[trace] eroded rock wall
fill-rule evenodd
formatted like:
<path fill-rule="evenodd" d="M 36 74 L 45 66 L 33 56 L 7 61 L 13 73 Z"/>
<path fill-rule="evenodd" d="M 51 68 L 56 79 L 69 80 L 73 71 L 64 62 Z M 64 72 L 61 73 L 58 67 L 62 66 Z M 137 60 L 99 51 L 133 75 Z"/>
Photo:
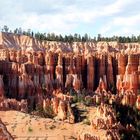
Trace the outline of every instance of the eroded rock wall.
<path fill-rule="evenodd" d="M 43 104 L 43 99 L 53 97 L 53 91 L 58 89 L 62 91 L 62 93 L 71 89 L 74 89 L 78 94 L 82 89 L 86 89 L 92 92 L 97 89 L 97 92 L 107 90 L 105 91 L 110 91 L 113 93 L 123 94 L 127 96 L 130 95 L 134 96 L 133 94 L 137 95 L 139 91 L 140 78 L 140 69 L 139 71 L 140 63 L 140 44 L 124 44 L 112 43 L 98 42 L 97 44 L 92 42 L 79 43 L 75 42 L 71 44 L 67 43 L 53 42 L 40 42 L 35 39 L 30 37 L 3 33 L 1 33 L 0 38 L 0 42 L 3 49 L 0 49 L 0 99 L 9 98 L 13 98 L 20 102 L 22 100 L 27 100 L 28 105 L 31 108 L 35 108 L 37 104 Z"/>

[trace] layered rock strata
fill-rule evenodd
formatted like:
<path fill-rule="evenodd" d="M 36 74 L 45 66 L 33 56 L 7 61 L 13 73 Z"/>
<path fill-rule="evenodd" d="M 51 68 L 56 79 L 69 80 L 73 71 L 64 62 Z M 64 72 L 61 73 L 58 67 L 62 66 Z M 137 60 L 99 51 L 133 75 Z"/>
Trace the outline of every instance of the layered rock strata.
<path fill-rule="evenodd" d="M 83 88 L 92 93 L 94 91 L 99 94 L 95 95 L 97 102 L 101 102 L 103 94 L 109 91 L 114 94 L 116 93 L 120 94 L 116 96 L 123 96 L 122 99 L 123 104 L 129 104 L 134 105 L 136 100 L 139 106 L 139 99 L 137 99 L 137 94 L 139 93 L 140 75 L 140 46 L 138 43 L 132 44 L 126 44 L 98 42 L 97 44 L 93 42 L 84 42 L 86 43 L 78 42 L 80 43 L 75 42 L 71 44 L 67 43 L 53 42 L 40 42 L 33 38 L 26 36 L 2 33 L 0 35 L 0 93 L 1 106 L 5 106 L 4 101 L 11 105 L 12 107 L 14 98 L 16 104 L 20 104 L 18 108 L 21 106 L 23 101 L 27 102 L 28 109 L 35 109 L 38 104 L 43 106 L 43 101 L 47 99 L 51 100 L 55 98 L 54 91 L 59 89 L 63 94 L 73 88 L 78 94 Z M 59 109 L 54 109 L 55 112 L 63 110 L 62 112 L 65 112 L 64 99 L 58 103 Z M 109 98 L 113 95 L 109 94 Z M 11 98 L 8 100 L 5 98 Z"/>

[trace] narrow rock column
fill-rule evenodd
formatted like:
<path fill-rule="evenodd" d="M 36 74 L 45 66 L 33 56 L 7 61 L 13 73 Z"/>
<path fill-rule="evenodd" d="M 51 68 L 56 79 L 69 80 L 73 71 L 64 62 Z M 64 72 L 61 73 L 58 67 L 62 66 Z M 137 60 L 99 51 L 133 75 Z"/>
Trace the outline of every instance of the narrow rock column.
<path fill-rule="evenodd" d="M 95 81 L 94 76 L 95 76 L 94 73 L 94 68 L 95 70 L 94 65 L 94 57 L 92 56 L 88 56 L 87 59 L 87 89 L 89 90 L 93 90 L 94 88 L 94 79 Z"/>

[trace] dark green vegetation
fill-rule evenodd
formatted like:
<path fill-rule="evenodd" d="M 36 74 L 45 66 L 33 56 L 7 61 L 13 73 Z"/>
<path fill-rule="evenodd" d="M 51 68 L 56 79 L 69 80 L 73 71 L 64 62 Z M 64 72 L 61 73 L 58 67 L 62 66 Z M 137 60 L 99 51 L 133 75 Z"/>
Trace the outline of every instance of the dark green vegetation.
<path fill-rule="evenodd" d="M 137 110 L 136 107 L 125 106 L 120 104 L 114 104 L 113 107 L 116 111 L 117 115 L 117 120 L 120 121 L 120 122 L 123 126 L 127 128 L 128 123 L 129 124 L 133 124 L 132 125 L 134 128 L 134 130 L 129 130 L 131 131 L 126 130 L 120 131 L 121 137 L 122 140 L 140 140 L 140 111 Z"/>
<path fill-rule="evenodd" d="M 88 110 L 87 110 L 85 105 L 84 104 L 80 102 L 77 102 L 72 104 L 72 109 L 74 113 L 75 119 L 75 121 L 76 123 L 83 122 L 83 124 L 91 125 L 90 124 L 89 119 L 87 117 Z"/>
<path fill-rule="evenodd" d="M 92 103 L 92 99 L 90 98 L 85 99 L 85 95 L 81 94 L 75 94 L 73 97 L 73 101 L 74 103 L 79 102 L 77 103 L 82 103 L 87 106 L 91 105 Z"/>
<path fill-rule="evenodd" d="M 140 140 L 140 112 L 134 105 L 133 107 L 120 104 L 113 103 L 111 106 L 113 106 L 114 110 L 116 111 L 117 117 L 117 121 L 121 123 L 125 129 L 124 129 L 120 131 L 121 139 L 122 140 Z M 73 100 L 73 104 L 75 104 L 74 109 L 73 107 L 76 120 L 76 122 L 81 122 L 82 120 L 83 124 L 85 124 L 89 125 L 90 124 L 86 115 L 88 110 L 83 107 L 86 106 L 93 106 L 92 100 L 90 98 L 86 98 L 85 100 L 85 94 L 83 93 L 75 93 L 75 92 L 71 90 L 70 94 L 74 97 Z M 129 125 L 131 124 L 133 129 L 129 130 L 128 129 L 128 125 Z M 106 99 L 105 103 L 108 104 L 109 104 L 108 99 Z M 82 104 L 82 107 L 79 108 L 79 103 Z M 97 106 L 99 105 L 97 102 L 95 106 Z"/>
<path fill-rule="evenodd" d="M 87 93 L 89 92 L 84 89 L 78 92 L 80 93 L 78 93 L 73 89 L 71 89 L 67 92 L 69 92 L 71 96 L 73 96 L 72 104 L 73 103 L 82 103 L 87 106 L 93 105 L 92 104 L 92 99 L 90 98 L 84 98 L 90 93 Z"/>
<path fill-rule="evenodd" d="M 35 114 L 42 117 L 47 118 L 54 118 L 55 116 L 54 112 L 53 111 L 52 106 L 45 107 L 47 108 L 44 110 L 43 107 L 42 107 L 38 105 L 36 108 Z"/>
<path fill-rule="evenodd" d="M 28 131 L 31 132 L 34 130 L 30 127 L 28 127 Z"/>
<path fill-rule="evenodd" d="M 4 32 L 13 33 L 23 35 L 25 35 L 37 38 L 38 39 L 41 41 L 45 40 L 48 41 L 55 41 L 68 42 L 72 43 L 73 42 L 84 42 L 91 41 L 95 42 L 102 41 L 108 41 L 106 42 L 112 41 L 116 41 L 120 43 L 125 43 L 136 42 L 140 42 L 140 35 L 138 36 L 133 36 L 135 35 L 124 37 L 126 36 L 115 36 L 115 35 L 111 37 L 104 37 L 100 35 L 102 34 L 98 34 L 98 36 L 94 37 L 90 37 L 86 32 L 85 35 L 81 36 L 82 35 L 75 33 L 73 36 L 72 34 L 68 35 L 64 35 L 64 36 L 60 34 L 61 35 L 57 35 L 54 33 L 42 33 L 38 32 L 36 33 L 34 32 L 30 29 L 29 29 L 26 31 L 21 28 L 22 27 L 17 28 L 14 30 L 13 31 L 9 29 L 10 28 L 5 25 L 4 26 L 1 31 Z"/>

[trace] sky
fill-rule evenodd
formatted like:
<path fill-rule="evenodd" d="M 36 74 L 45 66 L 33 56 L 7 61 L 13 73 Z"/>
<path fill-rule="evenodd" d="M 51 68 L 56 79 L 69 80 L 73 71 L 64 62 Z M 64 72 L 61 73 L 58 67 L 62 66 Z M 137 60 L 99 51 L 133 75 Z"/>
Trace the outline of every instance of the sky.
<path fill-rule="evenodd" d="M 12 30 L 18 27 L 20 27 L 25 30 L 30 29 L 36 32 L 40 32 L 44 33 L 53 32 L 57 34 L 72 34 L 77 33 L 83 35 L 87 33 L 91 36 L 97 36 L 97 34 L 101 34 L 103 36 L 108 36 L 119 35 L 123 36 L 140 35 L 140 0 L 0 0 L 0 30 L 6 24 Z"/>

